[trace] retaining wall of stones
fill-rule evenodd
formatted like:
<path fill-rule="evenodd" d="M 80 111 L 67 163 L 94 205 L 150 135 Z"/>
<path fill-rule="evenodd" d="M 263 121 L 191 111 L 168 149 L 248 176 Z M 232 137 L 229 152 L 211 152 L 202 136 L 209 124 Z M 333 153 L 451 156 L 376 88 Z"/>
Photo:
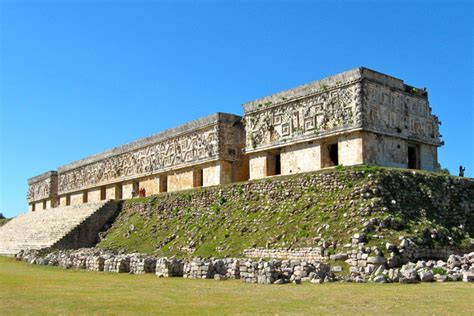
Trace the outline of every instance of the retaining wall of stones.
<path fill-rule="evenodd" d="M 474 282 L 474 252 L 462 256 L 451 254 L 447 261 L 436 260 L 409 262 L 399 268 L 390 267 L 375 250 L 373 256 L 367 256 L 365 265 L 352 265 L 347 271 L 340 265 L 331 266 L 325 262 L 294 260 L 262 260 L 233 258 L 217 259 L 209 259 L 195 258 L 184 260 L 180 260 L 172 258 L 157 258 L 140 254 L 118 254 L 93 248 L 76 250 L 62 250 L 49 252 L 33 251 L 22 251 L 16 255 L 17 260 L 22 260 L 32 264 L 59 266 L 68 269 L 82 269 L 118 273 L 129 273 L 133 274 L 154 273 L 159 277 L 176 277 L 223 280 L 228 279 L 238 279 L 246 283 L 273 284 L 310 282 L 316 284 L 338 281 L 359 282 L 396 282 L 405 283 L 459 281 Z"/>
<path fill-rule="evenodd" d="M 279 248 L 274 249 L 262 248 L 251 248 L 245 249 L 243 253 L 244 257 L 253 258 L 260 258 L 279 259 L 302 260 L 310 260 L 319 261 L 325 259 L 324 252 L 324 247 L 308 247 L 306 248 L 291 249 Z"/>

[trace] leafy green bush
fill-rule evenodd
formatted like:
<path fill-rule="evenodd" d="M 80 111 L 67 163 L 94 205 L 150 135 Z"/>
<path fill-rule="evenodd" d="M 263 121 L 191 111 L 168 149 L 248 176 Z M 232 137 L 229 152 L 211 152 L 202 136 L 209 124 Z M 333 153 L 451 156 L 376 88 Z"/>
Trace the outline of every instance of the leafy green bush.
<path fill-rule="evenodd" d="M 434 275 L 435 274 L 445 275 L 447 274 L 447 270 L 441 267 L 436 267 L 432 270 Z"/>

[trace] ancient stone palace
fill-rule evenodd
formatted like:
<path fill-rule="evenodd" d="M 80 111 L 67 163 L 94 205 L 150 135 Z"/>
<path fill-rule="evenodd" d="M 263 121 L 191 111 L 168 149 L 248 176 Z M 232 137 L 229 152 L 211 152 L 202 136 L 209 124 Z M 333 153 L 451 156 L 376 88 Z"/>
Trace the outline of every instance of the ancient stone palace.
<path fill-rule="evenodd" d="M 230 114 L 217 113 L 101 153 L 59 167 L 57 171 L 50 171 L 29 179 L 28 202 L 30 211 L 111 199 L 126 199 L 141 195 L 145 196 L 203 186 L 209 186 L 279 175 L 307 172 L 340 165 L 344 166 L 366 164 L 437 171 L 437 149 L 441 143 L 438 130 L 438 118 L 432 114 L 426 90 L 406 85 L 402 80 L 364 68 L 357 68 L 244 104 L 244 117 Z"/>

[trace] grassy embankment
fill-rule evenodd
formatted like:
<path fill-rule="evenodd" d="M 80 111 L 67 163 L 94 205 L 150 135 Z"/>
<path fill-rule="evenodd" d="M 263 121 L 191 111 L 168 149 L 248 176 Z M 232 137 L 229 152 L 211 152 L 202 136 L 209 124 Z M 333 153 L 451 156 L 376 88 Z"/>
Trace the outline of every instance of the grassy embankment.
<path fill-rule="evenodd" d="M 474 310 L 474 285 L 460 282 L 455 283 L 407 285 L 391 284 L 359 284 L 339 283 L 319 285 L 304 284 L 299 286 L 291 284 L 278 286 L 272 285 L 245 284 L 235 280 L 222 281 L 175 278 L 158 278 L 153 275 L 136 275 L 90 272 L 32 265 L 15 261 L 11 258 L 0 257 L 0 314 L 120 314 L 127 313 L 192 314 L 296 314 L 410 314 L 414 315 L 425 314 L 449 314 L 468 315 Z"/>
<path fill-rule="evenodd" d="M 206 257 L 240 256 L 243 250 L 252 246 L 276 248 L 317 246 L 323 240 L 335 246 L 327 249 L 331 253 L 348 251 L 342 246 L 349 242 L 353 233 L 364 232 L 364 225 L 371 220 L 375 223 L 366 229 L 369 246 L 375 245 L 384 250 L 386 242 L 399 243 L 399 236 L 411 237 L 417 244 L 429 246 L 450 245 L 469 245 L 469 239 L 460 225 L 471 228 L 471 235 L 474 235 L 474 180 L 420 171 L 363 166 L 354 168 L 339 168 L 304 174 L 277 177 L 217 187 L 203 188 L 128 200 L 123 203 L 122 210 L 106 237 L 98 246 L 105 248 L 169 256 L 173 255 L 182 256 L 194 255 Z"/>

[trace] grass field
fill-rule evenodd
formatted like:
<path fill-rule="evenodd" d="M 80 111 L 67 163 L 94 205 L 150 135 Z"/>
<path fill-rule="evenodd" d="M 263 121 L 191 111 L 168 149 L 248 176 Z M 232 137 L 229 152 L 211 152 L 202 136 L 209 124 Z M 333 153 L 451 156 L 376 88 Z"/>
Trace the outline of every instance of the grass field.
<path fill-rule="evenodd" d="M 11 314 L 118 314 L 142 313 L 173 314 L 382 314 L 440 314 L 469 314 L 474 312 L 474 284 L 456 283 L 406 285 L 392 284 L 358 284 L 338 283 L 319 285 L 306 284 L 300 285 L 270 285 L 244 284 L 236 280 L 221 281 L 174 278 L 159 279 L 153 275 L 136 275 L 89 272 L 31 265 L 8 258 L 0 257 L 0 315 Z"/>

